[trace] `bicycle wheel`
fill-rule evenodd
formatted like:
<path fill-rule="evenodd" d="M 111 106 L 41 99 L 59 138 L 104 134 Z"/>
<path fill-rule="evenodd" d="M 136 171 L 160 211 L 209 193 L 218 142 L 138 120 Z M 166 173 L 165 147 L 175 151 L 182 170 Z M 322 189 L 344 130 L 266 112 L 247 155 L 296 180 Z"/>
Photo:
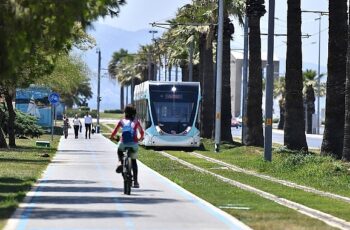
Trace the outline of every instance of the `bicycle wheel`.
<path fill-rule="evenodd" d="M 131 160 L 128 156 L 127 160 L 128 164 L 127 162 L 127 170 L 126 183 L 127 181 L 126 188 L 127 188 L 126 190 L 126 194 L 129 195 L 130 195 L 131 191 L 132 181 L 131 166 Z"/>
<path fill-rule="evenodd" d="M 132 178 L 131 171 L 131 160 L 128 156 L 127 154 L 126 154 L 123 160 L 123 169 L 124 187 L 124 194 L 129 195 L 130 195 L 131 191 Z"/>

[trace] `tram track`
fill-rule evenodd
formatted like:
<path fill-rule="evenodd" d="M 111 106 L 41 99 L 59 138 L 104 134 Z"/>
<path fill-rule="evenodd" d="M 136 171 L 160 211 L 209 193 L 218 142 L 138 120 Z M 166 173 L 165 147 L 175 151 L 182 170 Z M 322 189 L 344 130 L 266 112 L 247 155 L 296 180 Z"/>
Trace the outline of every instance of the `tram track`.
<path fill-rule="evenodd" d="M 350 229 L 350 222 L 347 221 L 318 210 L 310 208 L 306 206 L 287 199 L 282 198 L 270 193 L 261 190 L 254 187 L 223 176 L 210 171 L 178 158 L 164 151 L 156 151 L 161 155 L 177 162 L 196 171 L 207 174 L 211 175 L 224 182 L 241 189 L 258 195 L 264 198 L 294 210 L 300 213 L 321 221 L 327 224 L 327 225 L 341 229 Z M 242 168 L 237 167 L 235 171 L 236 171 Z M 213 163 L 220 164 L 217 162 L 211 162 Z M 226 164 L 225 167 L 229 167 Z"/>
<path fill-rule="evenodd" d="M 343 196 L 336 194 L 319 190 L 318 190 L 314 188 L 302 185 L 297 184 L 286 180 L 278 179 L 274 177 L 262 174 L 249 170 L 244 169 L 234 165 L 209 157 L 203 155 L 195 152 L 189 152 L 190 155 L 207 161 L 213 163 L 223 166 L 233 171 L 242 173 L 253 176 L 289 187 L 299 189 L 303 191 L 316 194 L 321 196 L 330 198 L 338 200 L 349 203 L 350 205 L 350 197 Z"/>

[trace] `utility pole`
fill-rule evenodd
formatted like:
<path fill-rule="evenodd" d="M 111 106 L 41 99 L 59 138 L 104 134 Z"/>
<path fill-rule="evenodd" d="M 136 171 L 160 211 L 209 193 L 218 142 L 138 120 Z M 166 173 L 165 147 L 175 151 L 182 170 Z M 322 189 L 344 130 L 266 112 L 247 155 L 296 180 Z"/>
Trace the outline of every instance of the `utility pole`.
<path fill-rule="evenodd" d="M 248 87 L 247 89 L 248 83 L 248 47 L 249 49 L 248 42 L 248 31 L 249 33 L 248 20 L 249 20 L 247 16 L 245 16 L 244 27 L 244 51 L 243 70 L 243 90 L 242 109 L 242 134 L 241 140 L 243 145 L 244 144 L 247 130 L 247 99 Z"/>
<path fill-rule="evenodd" d="M 317 88 L 318 92 L 317 97 L 317 122 L 316 133 L 319 134 L 320 134 L 320 73 L 320 66 L 321 48 L 321 24 L 322 14 L 320 14 L 319 18 L 314 19 L 319 21 L 319 39 L 318 56 L 318 71 Z"/>
<path fill-rule="evenodd" d="M 217 70 L 216 89 L 216 105 L 215 126 L 215 152 L 219 152 L 219 148 L 221 139 L 221 109 L 222 87 L 222 67 L 223 45 L 223 35 L 224 17 L 223 12 L 224 14 L 224 2 L 223 0 L 219 0 L 219 11 L 218 32 L 217 54 Z"/>
<path fill-rule="evenodd" d="M 99 121 L 100 115 L 100 103 L 101 99 L 100 94 L 100 81 L 101 65 L 101 50 L 98 48 L 96 52 L 98 53 L 98 77 L 97 94 L 97 118 L 96 133 L 99 133 L 100 131 Z"/>
<path fill-rule="evenodd" d="M 148 57 L 148 80 L 153 80 L 153 77 L 156 81 L 156 76 L 151 76 L 152 73 L 151 72 L 152 65 L 151 60 L 151 50 L 148 50 L 148 55 L 147 53 Z M 152 41 L 154 41 L 154 35 L 159 32 L 156 30 L 149 30 L 149 33 L 152 34 Z M 156 69 L 156 67 L 153 68 Z"/>
<path fill-rule="evenodd" d="M 275 0 L 269 0 L 268 35 L 268 61 L 267 68 L 266 87 L 265 120 L 265 133 L 264 158 L 267 162 L 272 160 L 272 121 L 273 99 L 273 93 L 274 71 L 274 65 L 273 61 L 274 51 L 274 30 L 275 22 L 274 24 L 275 12 Z"/>

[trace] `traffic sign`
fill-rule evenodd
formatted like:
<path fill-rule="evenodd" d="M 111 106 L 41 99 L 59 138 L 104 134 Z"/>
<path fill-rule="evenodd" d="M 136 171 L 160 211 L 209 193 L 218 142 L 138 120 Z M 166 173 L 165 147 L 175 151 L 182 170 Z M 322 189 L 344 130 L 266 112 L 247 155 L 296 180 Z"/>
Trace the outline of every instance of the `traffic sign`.
<path fill-rule="evenodd" d="M 58 93 L 53 92 L 53 93 L 50 94 L 48 98 L 49 102 L 52 104 L 57 104 L 59 101 L 60 97 Z"/>

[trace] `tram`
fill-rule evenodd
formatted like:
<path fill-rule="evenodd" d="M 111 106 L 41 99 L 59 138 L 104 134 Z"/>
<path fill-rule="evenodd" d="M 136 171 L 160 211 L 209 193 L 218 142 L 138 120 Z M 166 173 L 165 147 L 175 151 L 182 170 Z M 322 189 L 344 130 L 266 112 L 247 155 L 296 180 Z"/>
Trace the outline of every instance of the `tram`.
<path fill-rule="evenodd" d="M 145 135 L 142 144 L 148 147 L 198 147 L 200 144 L 200 133 L 198 127 L 198 120 L 199 106 L 201 99 L 200 82 L 166 82 L 146 81 L 136 86 L 134 92 L 134 101 L 137 111 L 137 116 L 145 130 Z"/>

